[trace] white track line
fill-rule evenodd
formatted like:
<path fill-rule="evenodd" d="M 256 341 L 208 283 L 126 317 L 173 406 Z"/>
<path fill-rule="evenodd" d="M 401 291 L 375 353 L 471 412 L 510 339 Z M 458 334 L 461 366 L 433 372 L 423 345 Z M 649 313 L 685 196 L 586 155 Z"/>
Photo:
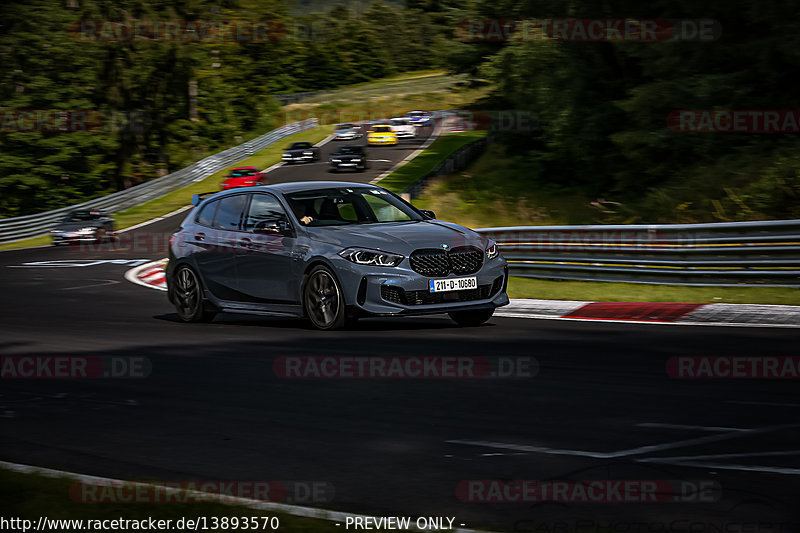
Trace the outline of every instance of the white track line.
<path fill-rule="evenodd" d="M 749 428 L 739 428 L 725 427 L 707 426 L 685 425 L 677 424 L 655 423 L 641 423 L 636 425 L 637 427 L 652 428 L 677 429 L 684 429 L 705 431 L 720 432 L 743 431 L 749 431 Z"/>
<path fill-rule="evenodd" d="M 437 124 L 429 137 L 420 147 L 420 148 L 410 154 L 391 168 L 369 182 L 369 184 L 380 184 L 378 182 L 412 160 L 429 147 L 440 134 L 441 128 L 440 124 Z"/>
<path fill-rule="evenodd" d="M 115 232 L 116 234 L 123 233 L 160 221 L 178 214 L 182 212 L 192 208 L 192 205 L 187 205 L 176 210 L 156 218 L 119 230 Z"/>
<path fill-rule="evenodd" d="M 544 447 L 485 441 L 461 440 L 448 440 L 447 443 L 477 446 L 498 449 L 502 449 L 545 454 L 579 456 L 604 459 L 626 457 L 690 446 L 733 439 L 745 435 L 752 435 L 800 427 L 800 424 L 783 424 L 750 429 L 740 432 L 730 432 L 723 434 L 689 439 L 654 445 L 650 445 L 612 452 L 600 452 L 577 450 L 555 449 Z"/>
<path fill-rule="evenodd" d="M 99 485 L 127 485 L 145 488 L 157 488 L 169 494 L 183 494 L 199 499 L 208 496 L 208 493 L 194 490 L 185 490 L 147 483 L 134 482 L 76 473 L 9 462 L 0 461 L 0 468 L 11 471 L 26 474 L 37 474 L 52 478 L 65 478 L 86 484 Z M 239 506 L 255 510 L 279 512 L 295 516 L 335 522 L 337 526 L 346 521 L 348 517 L 358 517 L 367 518 L 368 515 L 355 514 L 268 501 L 256 500 L 226 495 L 220 503 Z M 454 533 L 479 533 L 475 530 L 466 529 L 454 529 Z M 415 527 L 410 530 L 421 531 Z"/>

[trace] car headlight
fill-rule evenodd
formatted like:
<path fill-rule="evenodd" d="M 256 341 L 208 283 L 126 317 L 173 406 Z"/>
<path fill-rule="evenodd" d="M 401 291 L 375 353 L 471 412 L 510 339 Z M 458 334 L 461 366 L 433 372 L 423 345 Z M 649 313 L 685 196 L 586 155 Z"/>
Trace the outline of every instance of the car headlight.
<path fill-rule="evenodd" d="M 359 158 L 355 158 L 351 159 L 351 162 L 359 162 L 362 160 Z"/>
<path fill-rule="evenodd" d="M 91 227 L 87 227 L 79 230 L 77 233 L 84 234 L 88 234 L 93 233 L 98 229 L 96 228 Z"/>
<path fill-rule="evenodd" d="M 313 155 L 313 152 L 309 151 L 305 151 L 304 150 L 303 155 Z"/>
<path fill-rule="evenodd" d="M 337 163 L 341 162 L 341 159 L 333 159 L 330 161 Z"/>
<path fill-rule="evenodd" d="M 393 267 L 399 265 L 404 258 L 404 256 L 396 254 L 375 250 L 363 248 L 348 248 L 339 252 L 340 256 L 360 265 L 382 266 Z"/>
<path fill-rule="evenodd" d="M 494 240 L 490 240 L 487 244 L 486 249 L 485 248 L 487 259 L 493 259 L 499 255 L 496 242 Z"/>
<path fill-rule="evenodd" d="M 284 152 L 283 157 L 291 157 L 291 154 L 287 153 L 285 153 Z"/>

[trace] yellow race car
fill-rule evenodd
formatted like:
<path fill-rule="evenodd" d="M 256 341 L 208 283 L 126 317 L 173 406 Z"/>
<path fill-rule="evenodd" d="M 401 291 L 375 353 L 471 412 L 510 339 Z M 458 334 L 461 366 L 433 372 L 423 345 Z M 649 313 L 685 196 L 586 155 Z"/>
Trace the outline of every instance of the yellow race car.
<path fill-rule="evenodd" d="M 395 133 L 390 125 L 374 125 L 367 135 L 367 141 L 368 145 L 397 145 L 398 141 L 397 133 Z"/>

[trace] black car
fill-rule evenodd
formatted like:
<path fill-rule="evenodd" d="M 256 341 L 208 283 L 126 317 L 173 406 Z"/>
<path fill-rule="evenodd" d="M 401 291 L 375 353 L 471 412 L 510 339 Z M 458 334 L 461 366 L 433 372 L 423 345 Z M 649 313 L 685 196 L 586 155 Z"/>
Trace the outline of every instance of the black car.
<path fill-rule="evenodd" d="M 366 150 L 363 146 L 353 145 L 347 145 L 341 147 L 331 155 L 330 162 L 331 166 L 330 171 L 335 172 L 342 170 L 350 170 L 363 171 L 368 168 L 367 154 Z"/>
<path fill-rule="evenodd" d="M 84 242 L 99 242 L 112 237 L 114 230 L 114 220 L 105 212 L 98 210 L 76 210 L 69 213 L 51 232 L 54 245 Z"/>
<path fill-rule="evenodd" d="M 289 163 L 314 161 L 318 161 L 320 159 L 319 148 L 308 142 L 294 142 L 285 151 L 282 157 L 282 161 Z"/>

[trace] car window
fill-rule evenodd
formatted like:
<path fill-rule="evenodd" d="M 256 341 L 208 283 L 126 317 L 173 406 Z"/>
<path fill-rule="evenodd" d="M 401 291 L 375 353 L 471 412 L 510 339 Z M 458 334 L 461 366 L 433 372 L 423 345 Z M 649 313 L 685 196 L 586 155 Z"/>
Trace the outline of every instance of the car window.
<path fill-rule="evenodd" d="M 383 198 L 369 194 L 366 194 L 362 196 L 374 214 L 375 218 L 378 222 L 386 222 L 407 221 L 411 220 L 410 216 L 391 204 L 386 202 Z"/>
<path fill-rule="evenodd" d="M 370 187 L 355 187 L 351 188 L 336 188 L 289 193 L 286 197 L 299 220 L 306 215 L 312 220 L 304 225 L 310 226 L 330 226 L 348 224 L 363 224 L 422 220 L 421 216 L 410 206 L 401 200 L 383 190 Z"/>
<path fill-rule="evenodd" d="M 69 214 L 64 220 L 64 222 L 73 222 L 88 221 L 97 220 L 103 217 L 99 213 L 95 213 L 86 211 L 77 211 Z"/>
<path fill-rule="evenodd" d="M 219 200 L 219 205 L 214 220 L 213 227 L 217 229 L 232 230 L 238 230 L 240 225 L 242 214 L 244 210 L 247 195 L 240 194 L 226 197 Z"/>
<path fill-rule="evenodd" d="M 196 219 L 196 223 L 206 226 L 211 226 L 214 218 L 214 215 L 218 205 L 218 201 L 213 201 L 204 205 L 201 209 Z"/>
<path fill-rule="evenodd" d="M 255 229 L 259 223 L 267 223 L 282 220 L 286 220 L 287 216 L 282 206 L 276 198 L 267 194 L 253 194 L 244 225 L 244 230 L 251 231 Z"/>
<path fill-rule="evenodd" d="M 391 131 L 391 128 L 388 126 L 378 126 L 374 127 L 374 129 L 375 132 L 384 132 Z"/>

